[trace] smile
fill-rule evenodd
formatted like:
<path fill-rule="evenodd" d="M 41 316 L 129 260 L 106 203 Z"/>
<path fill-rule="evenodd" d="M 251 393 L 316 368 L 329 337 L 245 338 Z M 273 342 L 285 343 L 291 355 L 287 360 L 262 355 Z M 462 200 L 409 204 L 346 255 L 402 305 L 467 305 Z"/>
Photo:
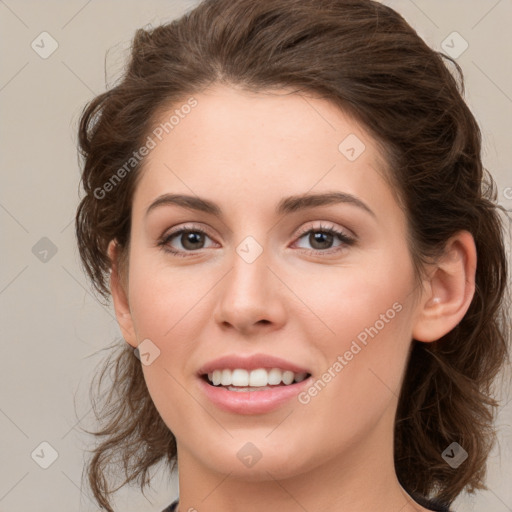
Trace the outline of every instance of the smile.
<path fill-rule="evenodd" d="M 289 371 L 283 371 L 277 368 L 266 369 L 260 368 L 249 372 L 243 369 L 225 370 L 215 370 L 209 374 L 202 375 L 198 380 L 201 393 L 209 403 L 222 411 L 240 415 L 253 415 L 269 413 L 283 407 L 289 402 L 294 403 L 298 394 L 302 392 L 310 385 L 312 378 L 309 373 L 296 373 Z M 220 383 L 216 385 L 212 381 L 218 382 L 220 377 Z M 279 384 L 269 384 L 279 380 Z M 249 381 L 251 385 L 245 383 Z"/>
<path fill-rule="evenodd" d="M 289 385 L 303 381 L 309 374 L 305 372 L 300 372 L 296 373 L 291 371 L 278 368 L 264 369 L 266 368 L 260 368 L 249 371 L 245 369 L 237 368 L 235 369 L 217 369 L 207 374 L 207 378 L 210 383 L 215 386 L 223 386 L 234 391 L 251 391 L 267 389 L 271 389 L 270 386 Z"/>

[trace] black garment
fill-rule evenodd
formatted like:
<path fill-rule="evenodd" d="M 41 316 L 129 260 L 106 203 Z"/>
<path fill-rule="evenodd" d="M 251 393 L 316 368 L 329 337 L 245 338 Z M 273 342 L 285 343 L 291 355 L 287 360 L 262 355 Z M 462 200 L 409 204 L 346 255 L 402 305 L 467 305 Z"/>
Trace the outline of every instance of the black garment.
<path fill-rule="evenodd" d="M 435 500 L 428 500 L 418 495 L 415 494 L 410 496 L 418 503 L 424 507 L 429 509 L 435 512 L 451 512 L 448 507 L 440 503 Z M 164 510 L 161 512 L 175 512 L 177 504 L 178 504 L 178 500 L 176 500 Z"/>

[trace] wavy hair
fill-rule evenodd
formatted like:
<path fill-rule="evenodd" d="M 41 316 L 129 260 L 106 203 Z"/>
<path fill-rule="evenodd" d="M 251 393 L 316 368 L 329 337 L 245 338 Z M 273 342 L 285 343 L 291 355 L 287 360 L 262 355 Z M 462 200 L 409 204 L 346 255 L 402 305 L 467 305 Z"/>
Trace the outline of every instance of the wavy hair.
<path fill-rule="evenodd" d="M 81 262 L 96 290 L 108 301 L 108 276 L 112 266 L 106 248 L 114 238 L 121 252 L 120 270 L 126 276 L 132 198 L 144 160 L 137 162 L 107 194 L 105 186 L 145 141 L 163 112 L 214 84 L 225 84 L 256 92 L 284 87 L 325 97 L 360 122 L 383 148 L 388 178 L 408 221 L 408 243 L 417 278 L 442 252 L 448 239 L 462 229 L 471 232 L 477 248 L 476 291 L 466 315 L 452 331 L 431 344 L 413 340 L 397 409 L 394 436 L 395 471 L 405 490 L 449 504 L 464 490 L 485 489 L 486 460 L 496 440 L 494 417 L 498 403 L 493 396 L 493 384 L 509 356 L 510 324 L 504 218 L 499 214 L 508 212 L 496 202 L 496 184 L 481 162 L 481 130 L 464 100 L 464 78 L 460 66 L 448 56 L 431 49 L 396 11 L 376 1 L 364 0 L 206 0 L 180 18 L 160 26 L 136 30 L 128 63 L 120 82 L 88 103 L 81 114 L 79 129 L 83 195 L 76 214 L 76 233 Z M 110 375 L 106 396 L 93 400 L 95 413 L 103 428 L 93 433 L 99 440 L 87 465 L 88 482 L 99 505 L 109 512 L 113 512 L 110 502 L 112 468 L 124 467 L 125 477 L 121 486 L 137 480 L 142 489 L 151 482 L 147 472 L 161 460 L 172 469 L 176 463 L 176 441 L 155 408 L 145 384 L 140 363 L 127 343 L 116 343 L 99 374 L 98 391 L 106 374 Z M 440 455 L 455 440 L 470 454 L 467 460 L 454 471 Z"/>

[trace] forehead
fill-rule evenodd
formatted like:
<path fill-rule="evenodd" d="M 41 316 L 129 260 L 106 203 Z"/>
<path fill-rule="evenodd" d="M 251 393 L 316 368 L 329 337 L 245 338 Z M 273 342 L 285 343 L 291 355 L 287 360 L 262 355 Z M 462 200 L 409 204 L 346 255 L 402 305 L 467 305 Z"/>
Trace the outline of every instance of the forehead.
<path fill-rule="evenodd" d="M 377 144 L 358 123 L 327 100 L 293 93 L 285 89 L 254 93 L 224 86 L 217 86 L 194 96 L 196 106 L 184 110 L 172 123 L 165 124 L 180 107 L 177 103 L 161 116 L 160 140 L 154 137 L 155 146 L 146 158 L 135 196 L 137 207 L 145 206 L 158 195 L 167 192 L 179 192 L 213 198 L 217 202 L 224 199 L 239 203 L 270 201 L 276 204 L 282 196 L 315 192 L 338 190 L 358 196 L 367 202 L 394 202 L 391 192 L 382 176 L 385 162 Z"/>
<path fill-rule="evenodd" d="M 378 157 L 372 140 L 357 123 L 328 100 L 296 93 L 285 89 L 256 92 L 251 92 L 236 88 L 218 85 L 194 97 L 198 104 L 174 126 L 162 136 L 175 148 L 186 146 L 189 159 L 206 154 L 218 154 L 220 148 L 229 150 L 225 156 L 238 157 L 244 161 L 279 162 L 283 156 L 288 160 L 303 158 L 313 155 L 317 159 L 320 152 L 336 157 L 340 156 L 338 146 L 348 135 L 359 137 L 357 150 L 361 151 L 363 139 L 367 151 Z M 176 104 L 160 117 L 163 126 L 175 109 L 180 111 L 180 105 Z M 152 152 L 148 160 L 156 159 L 165 151 L 160 143 L 160 148 Z M 270 155 L 259 151 L 270 147 L 274 150 Z"/>

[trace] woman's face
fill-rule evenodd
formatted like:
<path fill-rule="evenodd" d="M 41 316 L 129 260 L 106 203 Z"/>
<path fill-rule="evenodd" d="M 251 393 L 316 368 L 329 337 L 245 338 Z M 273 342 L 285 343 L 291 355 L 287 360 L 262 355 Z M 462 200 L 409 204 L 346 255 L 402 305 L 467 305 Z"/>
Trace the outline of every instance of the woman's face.
<path fill-rule="evenodd" d="M 128 281 L 129 318 L 123 321 L 126 340 L 140 349 L 145 379 L 156 408 L 177 439 L 179 457 L 211 470 L 257 479 L 286 478 L 332 460 L 356 462 L 391 454 L 394 416 L 416 316 L 413 268 L 406 241 L 406 220 L 382 174 L 383 163 L 376 145 L 362 128 L 327 101 L 294 94 L 249 93 L 218 86 L 196 96 L 197 106 L 183 109 L 172 129 L 151 134 L 156 145 L 149 154 L 133 202 Z M 171 201 L 171 195 L 188 196 L 187 204 Z M 206 374 L 222 382 L 226 386 L 208 384 Z M 273 379 L 292 379 L 300 382 L 277 385 Z M 229 390 L 228 384 L 241 387 L 242 391 Z M 287 372 L 264 372 L 275 367 Z M 170 120 L 174 107 L 161 121 Z M 197 208 L 206 201 L 209 209 Z"/>

